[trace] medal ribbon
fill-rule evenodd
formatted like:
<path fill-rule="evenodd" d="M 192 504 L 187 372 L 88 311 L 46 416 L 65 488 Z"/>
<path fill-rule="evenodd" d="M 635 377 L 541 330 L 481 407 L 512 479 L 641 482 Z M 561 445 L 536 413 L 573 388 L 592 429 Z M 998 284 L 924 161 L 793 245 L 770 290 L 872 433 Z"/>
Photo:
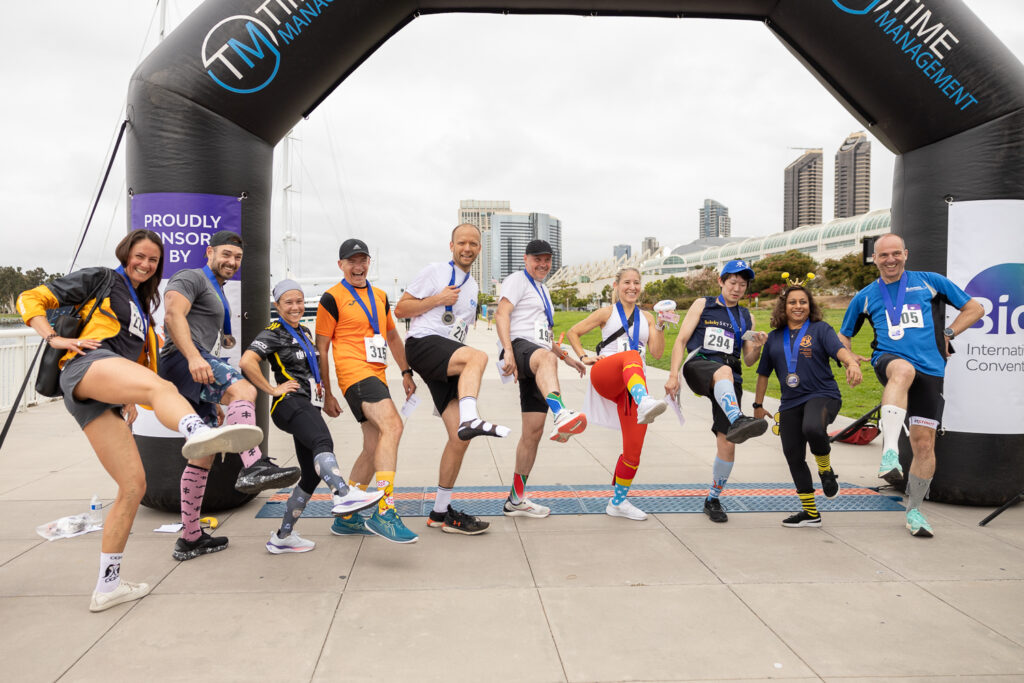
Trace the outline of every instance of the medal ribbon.
<path fill-rule="evenodd" d="M 322 384 L 319 366 L 316 357 L 315 347 L 310 339 L 306 337 L 301 328 L 297 329 L 288 324 L 283 318 L 279 318 L 279 322 L 283 328 L 287 331 L 298 344 L 304 353 L 307 364 L 315 381 L 318 385 Z"/>
<path fill-rule="evenodd" d="M 224 309 L 223 331 L 224 335 L 231 336 L 231 311 L 222 287 L 214 275 L 208 264 L 203 267 L 203 272 L 214 287 L 222 302 Z"/>
<path fill-rule="evenodd" d="M 456 269 L 454 263 L 454 261 L 450 261 L 449 264 L 452 268 L 452 272 L 450 281 L 449 286 L 454 285 L 456 276 Z M 467 272 L 462 282 L 457 286 L 460 288 L 465 285 L 470 276 L 470 272 Z M 452 312 L 453 308 L 452 304 L 445 307 L 445 312 Z"/>
<path fill-rule="evenodd" d="M 788 374 L 795 374 L 798 358 L 797 350 L 799 347 L 800 342 L 803 338 L 809 325 L 809 318 L 803 324 L 799 330 L 795 339 L 792 341 L 782 338 L 784 352 Z"/>
<path fill-rule="evenodd" d="M 629 332 L 629 324 L 621 302 L 616 302 L 616 309 L 631 350 L 639 350 L 639 330 L 640 316 L 635 307 L 633 313 L 634 315 L 633 330 L 632 336 Z"/>
<path fill-rule="evenodd" d="M 896 302 L 894 306 L 886 284 L 885 284 L 880 277 L 877 281 L 882 297 L 886 311 L 887 317 L 887 322 L 889 327 L 897 327 L 901 326 L 901 314 L 904 303 L 908 278 L 905 270 L 898 283 Z M 891 322 L 895 317 L 895 323 Z"/>
<path fill-rule="evenodd" d="M 737 344 L 741 343 L 741 339 L 746 330 L 744 326 L 744 322 L 738 305 L 737 306 L 737 316 L 739 320 L 739 325 L 731 310 L 727 305 L 723 297 L 720 294 L 717 300 L 725 309 L 736 335 L 736 342 Z"/>
<path fill-rule="evenodd" d="M 119 266 L 116 270 L 121 276 L 126 284 L 132 300 L 136 307 L 142 320 L 143 328 L 143 341 L 148 344 L 148 334 L 149 324 L 148 313 L 142 307 L 136 291 L 126 273 L 123 266 Z"/>
<path fill-rule="evenodd" d="M 358 303 L 366 315 L 375 335 L 380 335 L 380 326 L 377 317 L 377 311 L 372 287 L 367 280 L 366 287 L 369 297 L 371 309 L 368 309 L 354 288 L 345 280 L 340 281 Z"/>
<path fill-rule="evenodd" d="M 542 301 L 549 327 L 553 328 L 553 314 L 552 305 L 549 299 L 544 294 L 537 284 L 524 267 L 523 273 L 535 290 Z"/>

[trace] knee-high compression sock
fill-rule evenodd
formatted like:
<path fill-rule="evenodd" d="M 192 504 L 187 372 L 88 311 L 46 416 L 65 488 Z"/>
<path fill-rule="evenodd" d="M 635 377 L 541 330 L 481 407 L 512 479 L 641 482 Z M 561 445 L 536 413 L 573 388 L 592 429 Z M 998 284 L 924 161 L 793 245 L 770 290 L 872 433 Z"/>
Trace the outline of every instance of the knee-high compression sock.
<path fill-rule="evenodd" d="M 715 399 L 731 423 L 735 422 L 741 415 L 741 413 L 736 396 L 733 382 L 724 379 L 717 381 L 714 385 L 714 393 Z"/>
<path fill-rule="evenodd" d="M 514 473 L 512 486 L 508 498 L 514 504 L 522 503 L 525 498 L 525 487 L 528 475 L 523 475 L 518 473 Z"/>
<path fill-rule="evenodd" d="M 225 415 L 224 424 L 229 425 L 235 424 L 256 425 L 255 405 L 250 401 L 237 400 L 228 405 Z M 261 449 L 257 446 L 240 454 L 243 467 L 249 467 L 261 458 Z"/>
<path fill-rule="evenodd" d="M 613 504 L 618 505 L 622 503 L 627 496 L 638 465 L 636 465 L 626 462 L 623 455 L 620 455 L 616 465 L 614 477 L 614 494 L 612 500 Z"/>
<path fill-rule="evenodd" d="M 733 468 L 735 462 L 724 461 L 716 456 L 713 467 L 713 480 L 707 497 L 710 499 L 718 499 L 727 482 Z"/>
<path fill-rule="evenodd" d="M 378 471 L 375 476 L 377 485 L 377 489 L 384 492 L 384 496 L 378 504 L 378 513 L 383 514 L 389 510 L 395 510 L 393 491 L 393 487 L 395 476 L 395 471 Z"/>
<path fill-rule="evenodd" d="M 548 394 L 545 398 L 547 404 L 553 415 L 556 415 L 565 408 L 560 392 L 555 391 Z"/>
<path fill-rule="evenodd" d="M 123 553 L 101 553 L 99 573 L 95 592 L 100 593 L 108 593 L 113 591 L 120 585 L 120 567 L 123 557 Z"/>
<path fill-rule="evenodd" d="M 813 517 L 818 517 L 819 513 L 816 507 L 814 492 L 808 493 L 799 493 L 797 494 L 800 500 L 804 512 Z"/>
<path fill-rule="evenodd" d="M 927 494 L 932 480 L 931 478 L 926 479 L 920 478 L 911 473 L 908 473 L 906 488 L 907 498 L 907 509 L 919 508 Z"/>
<path fill-rule="evenodd" d="M 815 455 L 813 456 L 817 465 L 818 472 L 819 474 L 827 472 L 831 469 L 830 458 L 830 454 L 826 454 L 822 455 Z"/>
<path fill-rule="evenodd" d="M 341 474 L 340 469 L 334 454 L 330 452 L 324 452 L 314 456 L 314 467 L 318 475 L 326 483 L 333 493 L 343 496 L 348 493 L 349 488 Z"/>
<path fill-rule="evenodd" d="M 187 464 L 182 474 L 180 482 L 181 516 L 183 527 L 182 537 L 187 541 L 195 541 L 201 534 L 199 517 L 209 473 L 207 469 Z"/>
<path fill-rule="evenodd" d="M 302 514 L 308 503 L 312 495 L 311 493 L 304 491 L 297 485 L 293 490 L 289 498 L 286 502 L 286 510 L 282 520 L 281 526 L 277 534 L 278 539 L 284 539 L 292 533 L 294 525 Z"/>
<path fill-rule="evenodd" d="M 893 405 L 882 405 L 880 411 L 880 416 L 879 424 L 883 439 L 883 453 L 888 450 L 899 451 L 899 438 L 906 416 L 906 410 Z"/>
<path fill-rule="evenodd" d="M 633 362 L 626 362 L 623 366 L 622 375 L 627 391 L 636 403 L 639 404 L 643 397 L 648 395 L 646 380 L 641 363 Z"/>
<path fill-rule="evenodd" d="M 179 420 L 178 430 L 181 435 L 187 439 L 196 434 L 206 431 L 211 428 L 205 423 L 200 416 L 194 413 L 189 413 Z"/>

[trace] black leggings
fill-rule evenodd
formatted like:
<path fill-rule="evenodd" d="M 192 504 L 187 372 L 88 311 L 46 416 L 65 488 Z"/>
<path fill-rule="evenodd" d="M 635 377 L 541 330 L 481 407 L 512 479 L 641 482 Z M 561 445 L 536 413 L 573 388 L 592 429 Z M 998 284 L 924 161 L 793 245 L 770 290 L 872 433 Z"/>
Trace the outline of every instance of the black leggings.
<path fill-rule="evenodd" d="M 333 440 L 319 408 L 313 406 L 309 400 L 303 396 L 294 395 L 281 400 L 273 410 L 271 416 L 274 423 L 278 428 L 292 435 L 301 472 L 301 477 L 297 485 L 304 491 L 312 494 L 319 484 L 320 478 L 314 466 L 314 455 L 326 452 L 333 452 Z"/>
<path fill-rule="evenodd" d="M 812 455 L 825 455 L 830 453 L 831 448 L 827 427 L 836 417 L 841 406 L 841 400 L 829 397 L 815 397 L 800 405 L 780 413 L 780 435 L 783 449 L 797 493 L 813 493 L 814 487 L 810 471 L 806 463 L 806 448 L 809 444 Z"/>

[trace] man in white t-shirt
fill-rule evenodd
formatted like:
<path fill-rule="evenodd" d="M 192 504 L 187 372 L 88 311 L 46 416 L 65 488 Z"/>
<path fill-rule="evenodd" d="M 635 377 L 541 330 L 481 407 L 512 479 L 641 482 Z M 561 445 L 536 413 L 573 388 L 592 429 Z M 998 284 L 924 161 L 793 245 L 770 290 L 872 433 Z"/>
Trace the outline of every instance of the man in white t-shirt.
<path fill-rule="evenodd" d="M 547 517 L 550 508 L 528 500 L 525 495 L 525 483 L 535 460 L 548 409 L 554 414 L 554 429 L 550 435 L 551 440 L 563 442 L 586 429 L 586 415 L 565 407 L 562 400 L 557 374 L 557 362 L 560 358 L 584 376 L 585 366 L 554 345 L 553 336 L 553 306 L 549 292 L 543 282 L 551 270 L 552 252 L 550 244 L 544 240 L 537 239 L 530 242 L 525 249 L 523 270 L 510 274 L 501 284 L 501 296 L 495 317 L 501 347 L 502 374 L 515 377 L 519 385 L 522 419 L 522 431 L 516 454 L 516 464 L 511 491 L 503 509 L 505 516 Z"/>
<path fill-rule="evenodd" d="M 453 230 L 449 247 L 453 258 L 447 263 L 432 263 L 422 270 L 408 286 L 395 308 L 397 317 L 411 318 L 405 349 L 408 363 L 426 382 L 436 409 L 444 422 L 449 437 L 441 457 L 438 486 L 433 510 L 428 517 L 428 527 L 441 527 L 444 532 L 474 535 L 487 530 L 489 523 L 453 508 L 450 503 L 454 486 L 470 439 L 479 436 L 506 437 L 510 431 L 507 427 L 492 424 L 481 419 L 477 411 L 477 398 L 488 359 L 486 352 L 465 345 L 469 325 L 475 318 L 479 287 L 469 270 L 481 251 L 481 234 L 477 225 L 461 224 Z"/>

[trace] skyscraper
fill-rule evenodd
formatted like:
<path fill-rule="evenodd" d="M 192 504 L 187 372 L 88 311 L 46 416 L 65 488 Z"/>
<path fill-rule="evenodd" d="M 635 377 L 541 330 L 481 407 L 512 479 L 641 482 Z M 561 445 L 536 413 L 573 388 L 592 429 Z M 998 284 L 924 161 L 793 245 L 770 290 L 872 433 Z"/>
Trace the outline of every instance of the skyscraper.
<path fill-rule="evenodd" d="M 658 240 L 654 237 L 644 237 L 641 244 L 641 256 L 657 250 L 659 246 Z"/>
<path fill-rule="evenodd" d="M 835 205 L 834 218 L 845 218 L 867 213 L 870 208 L 870 178 L 871 144 L 865 133 L 860 132 L 851 133 L 835 154 Z"/>
<path fill-rule="evenodd" d="M 523 257 L 526 246 L 533 239 L 547 240 L 552 246 L 552 274 L 562 267 L 562 233 L 560 220 L 548 214 L 535 212 L 493 211 L 489 216 L 489 228 L 484 236 L 482 253 L 478 259 L 480 275 L 477 279 L 482 292 L 494 293 L 496 284 L 513 272 L 523 268 Z"/>
<path fill-rule="evenodd" d="M 624 257 L 628 258 L 631 257 L 631 246 L 627 244 L 621 244 L 613 246 L 613 258 L 617 261 Z"/>
<path fill-rule="evenodd" d="M 471 274 L 481 287 L 481 291 L 492 292 L 494 287 L 487 287 L 483 277 L 482 267 L 489 251 L 491 223 L 491 215 L 498 211 L 508 212 L 510 208 L 510 200 L 461 200 L 458 215 L 458 224 L 469 223 L 477 226 L 481 231 L 481 253 L 471 268 Z"/>
<path fill-rule="evenodd" d="M 797 159 L 786 167 L 784 174 L 784 231 L 789 231 L 804 225 L 818 224 L 822 222 L 822 188 L 823 158 L 821 148 L 807 150 Z"/>
<path fill-rule="evenodd" d="M 731 220 L 728 214 L 728 207 L 712 199 L 705 199 L 703 207 L 699 209 L 699 238 L 718 237 L 731 237 Z"/>

